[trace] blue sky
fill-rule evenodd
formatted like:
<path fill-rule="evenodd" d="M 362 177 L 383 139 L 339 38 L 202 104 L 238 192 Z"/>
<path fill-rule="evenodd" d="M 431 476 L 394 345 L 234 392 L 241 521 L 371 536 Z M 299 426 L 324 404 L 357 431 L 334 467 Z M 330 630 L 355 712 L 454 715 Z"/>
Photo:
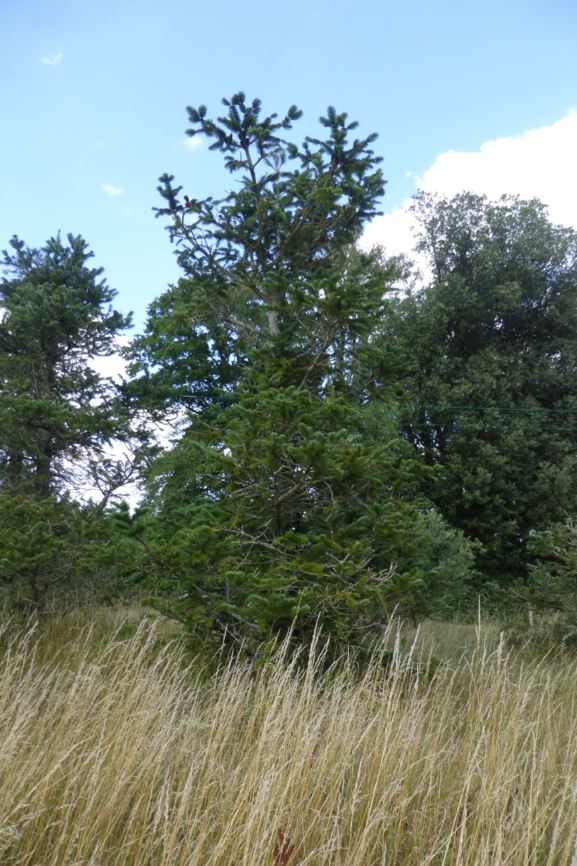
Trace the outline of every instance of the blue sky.
<path fill-rule="evenodd" d="M 15 233 L 36 246 L 60 230 L 84 235 L 117 292 L 117 307 L 134 311 L 137 329 L 142 326 L 147 305 L 179 276 L 167 235 L 151 209 L 160 202 L 156 190 L 158 175 L 170 171 L 191 195 L 221 194 L 229 181 L 217 154 L 185 147 L 186 105 L 206 104 L 216 114 L 221 98 L 240 90 L 263 99 L 264 109 L 283 111 L 294 101 L 306 114 L 295 130 L 298 139 L 317 130 L 317 118 L 330 103 L 361 122 L 360 132 L 377 131 L 388 184 L 383 207 L 389 216 L 372 225 L 368 236 L 393 250 L 406 243 L 406 201 L 419 185 L 448 193 L 466 186 L 492 195 L 507 191 L 543 197 L 557 220 L 577 224 L 575 156 L 577 149 L 577 50 L 577 5 L 566 0 L 489 0 L 485 3 L 370 0 L 294 0 L 290 3 L 160 0 L 4 0 L 0 5 L 0 80 L 3 129 L 0 138 L 0 247 Z"/>

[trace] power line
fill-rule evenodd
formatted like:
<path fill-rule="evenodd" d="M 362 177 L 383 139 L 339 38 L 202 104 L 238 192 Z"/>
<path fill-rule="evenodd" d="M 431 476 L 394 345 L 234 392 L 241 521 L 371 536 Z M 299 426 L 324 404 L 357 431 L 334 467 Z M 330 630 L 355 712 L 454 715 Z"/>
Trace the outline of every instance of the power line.
<path fill-rule="evenodd" d="M 545 433 L 549 431 L 556 431 L 577 434 L 577 408 L 553 408 L 521 406 L 478 406 L 423 403 L 424 404 L 413 404 L 414 411 L 423 411 L 433 416 L 440 414 L 453 413 L 453 418 L 449 421 L 435 421 L 430 417 L 421 422 L 429 428 L 450 428 L 453 433 L 459 430 L 524 430 L 536 433 Z M 521 424 L 510 423 L 504 424 L 494 423 L 494 418 L 487 418 L 488 423 L 472 422 L 460 417 L 461 413 L 506 413 L 525 416 L 527 423 Z M 575 416 L 575 425 L 569 426 L 565 424 L 544 423 L 550 416 L 554 421 L 556 416 Z M 531 417 L 535 415 L 542 416 L 531 423 Z M 536 422 L 539 426 L 535 427 Z"/>
<path fill-rule="evenodd" d="M 570 432 L 577 435 L 577 420 L 575 426 L 549 425 L 544 426 L 542 425 L 536 428 L 528 424 L 484 424 L 462 423 L 456 418 L 453 425 L 447 422 L 437 423 L 430 421 L 424 422 L 426 427 L 435 428 L 445 428 L 450 427 L 456 431 L 464 429 L 489 430 L 526 430 L 534 432 L 543 433 L 550 431 L 557 431 Z"/>
<path fill-rule="evenodd" d="M 463 406 L 457 405 L 431 404 L 426 403 L 424 404 L 414 404 L 415 409 L 433 410 L 443 412 L 483 412 L 487 411 L 491 412 L 498 411 L 500 412 L 538 414 L 568 414 L 577 415 L 577 408 L 555 408 L 533 407 L 493 406 Z"/>

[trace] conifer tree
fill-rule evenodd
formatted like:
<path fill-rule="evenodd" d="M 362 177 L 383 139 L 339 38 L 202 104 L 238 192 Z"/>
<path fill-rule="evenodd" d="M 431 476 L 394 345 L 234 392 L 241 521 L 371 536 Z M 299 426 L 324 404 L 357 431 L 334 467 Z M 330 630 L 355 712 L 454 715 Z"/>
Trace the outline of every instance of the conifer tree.
<path fill-rule="evenodd" d="M 309 638 L 317 620 L 339 640 L 361 641 L 386 617 L 397 601 L 416 597 L 434 566 L 423 517 L 426 505 L 414 498 L 423 470 L 396 430 L 390 378 L 398 363 L 385 343 L 377 339 L 400 276 L 397 263 L 354 249 L 364 224 L 376 211 L 385 186 L 372 144 L 376 135 L 350 139 L 357 125 L 331 107 L 320 121 L 327 135 L 296 145 L 285 137 L 302 113 L 293 105 L 282 118 L 263 114 L 261 104 L 239 93 L 224 102 L 226 114 L 211 121 L 204 106 L 188 109 L 191 135 L 206 135 L 234 178 L 234 190 L 223 198 L 196 200 L 164 174 L 159 188 L 166 205 L 157 212 L 167 218 L 184 277 L 152 306 L 145 334 L 134 342 L 131 353 L 137 378 L 132 387 L 153 410 L 178 405 L 189 410 L 181 439 L 159 462 L 150 484 L 157 517 L 147 533 L 146 548 L 158 569 L 178 581 L 181 589 L 179 613 L 186 620 L 246 641 L 288 630 L 293 622 L 295 637 Z"/>
<path fill-rule="evenodd" d="M 96 357 L 113 353 L 117 336 L 131 321 L 110 306 L 116 294 L 101 277 L 103 269 L 90 267 L 91 252 L 83 238 L 68 235 L 66 242 L 59 236 L 49 239 L 42 248 L 31 248 L 15 236 L 1 258 L 6 274 L 0 284 L 0 590 L 39 606 L 47 589 L 67 576 L 84 543 L 80 539 L 85 530 L 78 507 L 68 497 L 76 487 L 79 465 L 92 466 L 98 476 L 91 481 L 102 486 L 105 476 L 114 483 L 120 480 L 120 465 L 102 455 L 104 446 L 112 440 L 126 440 L 130 435 L 130 417 L 112 382 L 97 374 L 90 362 Z"/>
<path fill-rule="evenodd" d="M 65 244 L 59 236 L 51 239 L 40 249 L 30 248 L 15 236 L 10 243 L 10 251 L 4 251 L 2 263 L 7 274 L 0 284 L 0 307 L 3 311 L 0 326 L 0 410 L 3 421 L 0 437 L 0 483 L 22 490 L 24 486 L 45 497 L 61 491 L 72 461 L 78 460 L 84 452 L 96 449 L 116 435 L 125 436 L 128 418 L 111 383 L 96 372 L 89 362 L 97 356 L 110 355 L 115 349 L 115 337 L 130 325 L 130 320 L 111 307 L 115 294 L 101 278 L 103 268 L 90 268 L 89 263 L 92 254 L 83 238 L 69 235 Z"/>

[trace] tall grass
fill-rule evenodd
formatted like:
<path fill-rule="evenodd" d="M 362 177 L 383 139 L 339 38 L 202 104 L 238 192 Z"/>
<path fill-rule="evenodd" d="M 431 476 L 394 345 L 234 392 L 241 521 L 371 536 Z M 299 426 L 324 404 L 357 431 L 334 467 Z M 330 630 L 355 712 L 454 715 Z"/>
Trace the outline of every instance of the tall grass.
<path fill-rule="evenodd" d="M 128 639 L 94 640 L 82 630 L 57 652 L 47 650 L 45 636 L 6 630 L 0 637 L 0 863 L 4 866 L 204 866 L 378 866 L 552 864 L 577 864 L 577 668 L 560 658 L 524 661 L 507 654 L 502 645 L 490 650 L 482 642 L 458 664 L 441 665 L 434 671 L 398 649 L 387 668 L 377 662 L 360 677 L 352 665 L 320 673 L 319 653 L 299 662 L 282 654 L 257 671 L 241 661 L 227 664 L 208 678 L 177 641 L 159 648 L 155 627 L 145 623 Z"/>

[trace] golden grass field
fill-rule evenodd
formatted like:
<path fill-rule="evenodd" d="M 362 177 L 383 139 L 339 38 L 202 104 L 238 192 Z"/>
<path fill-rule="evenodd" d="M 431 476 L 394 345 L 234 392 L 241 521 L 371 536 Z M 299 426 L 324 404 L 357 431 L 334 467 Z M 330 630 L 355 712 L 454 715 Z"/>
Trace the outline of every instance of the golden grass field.
<path fill-rule="evenodd" d="M 82 617 L 30 630 L 6 625 L 0 639 L 0 774 L 0 865 L 5 866 L 322 866 L 416 866 L 450 864 L 476 866 L 577 865 L 577 666 L 570 658 L 511 655 L 491 630 L 430 625 L 411 648 L 397 649 L 388 671 L 377 664 L 360 677 L 350 665 L 320 674 L 318 657 L 292 664 L 284 655 L 258 670 L 236 661 L 209 675 L 187 655 L 181 640 L 157 640 L 164 627 L 145 618 L 128 637 L 101 614 L 91 631 Z M 433 669 L 417 657 L 436 641 L 447 660 Z"/>

